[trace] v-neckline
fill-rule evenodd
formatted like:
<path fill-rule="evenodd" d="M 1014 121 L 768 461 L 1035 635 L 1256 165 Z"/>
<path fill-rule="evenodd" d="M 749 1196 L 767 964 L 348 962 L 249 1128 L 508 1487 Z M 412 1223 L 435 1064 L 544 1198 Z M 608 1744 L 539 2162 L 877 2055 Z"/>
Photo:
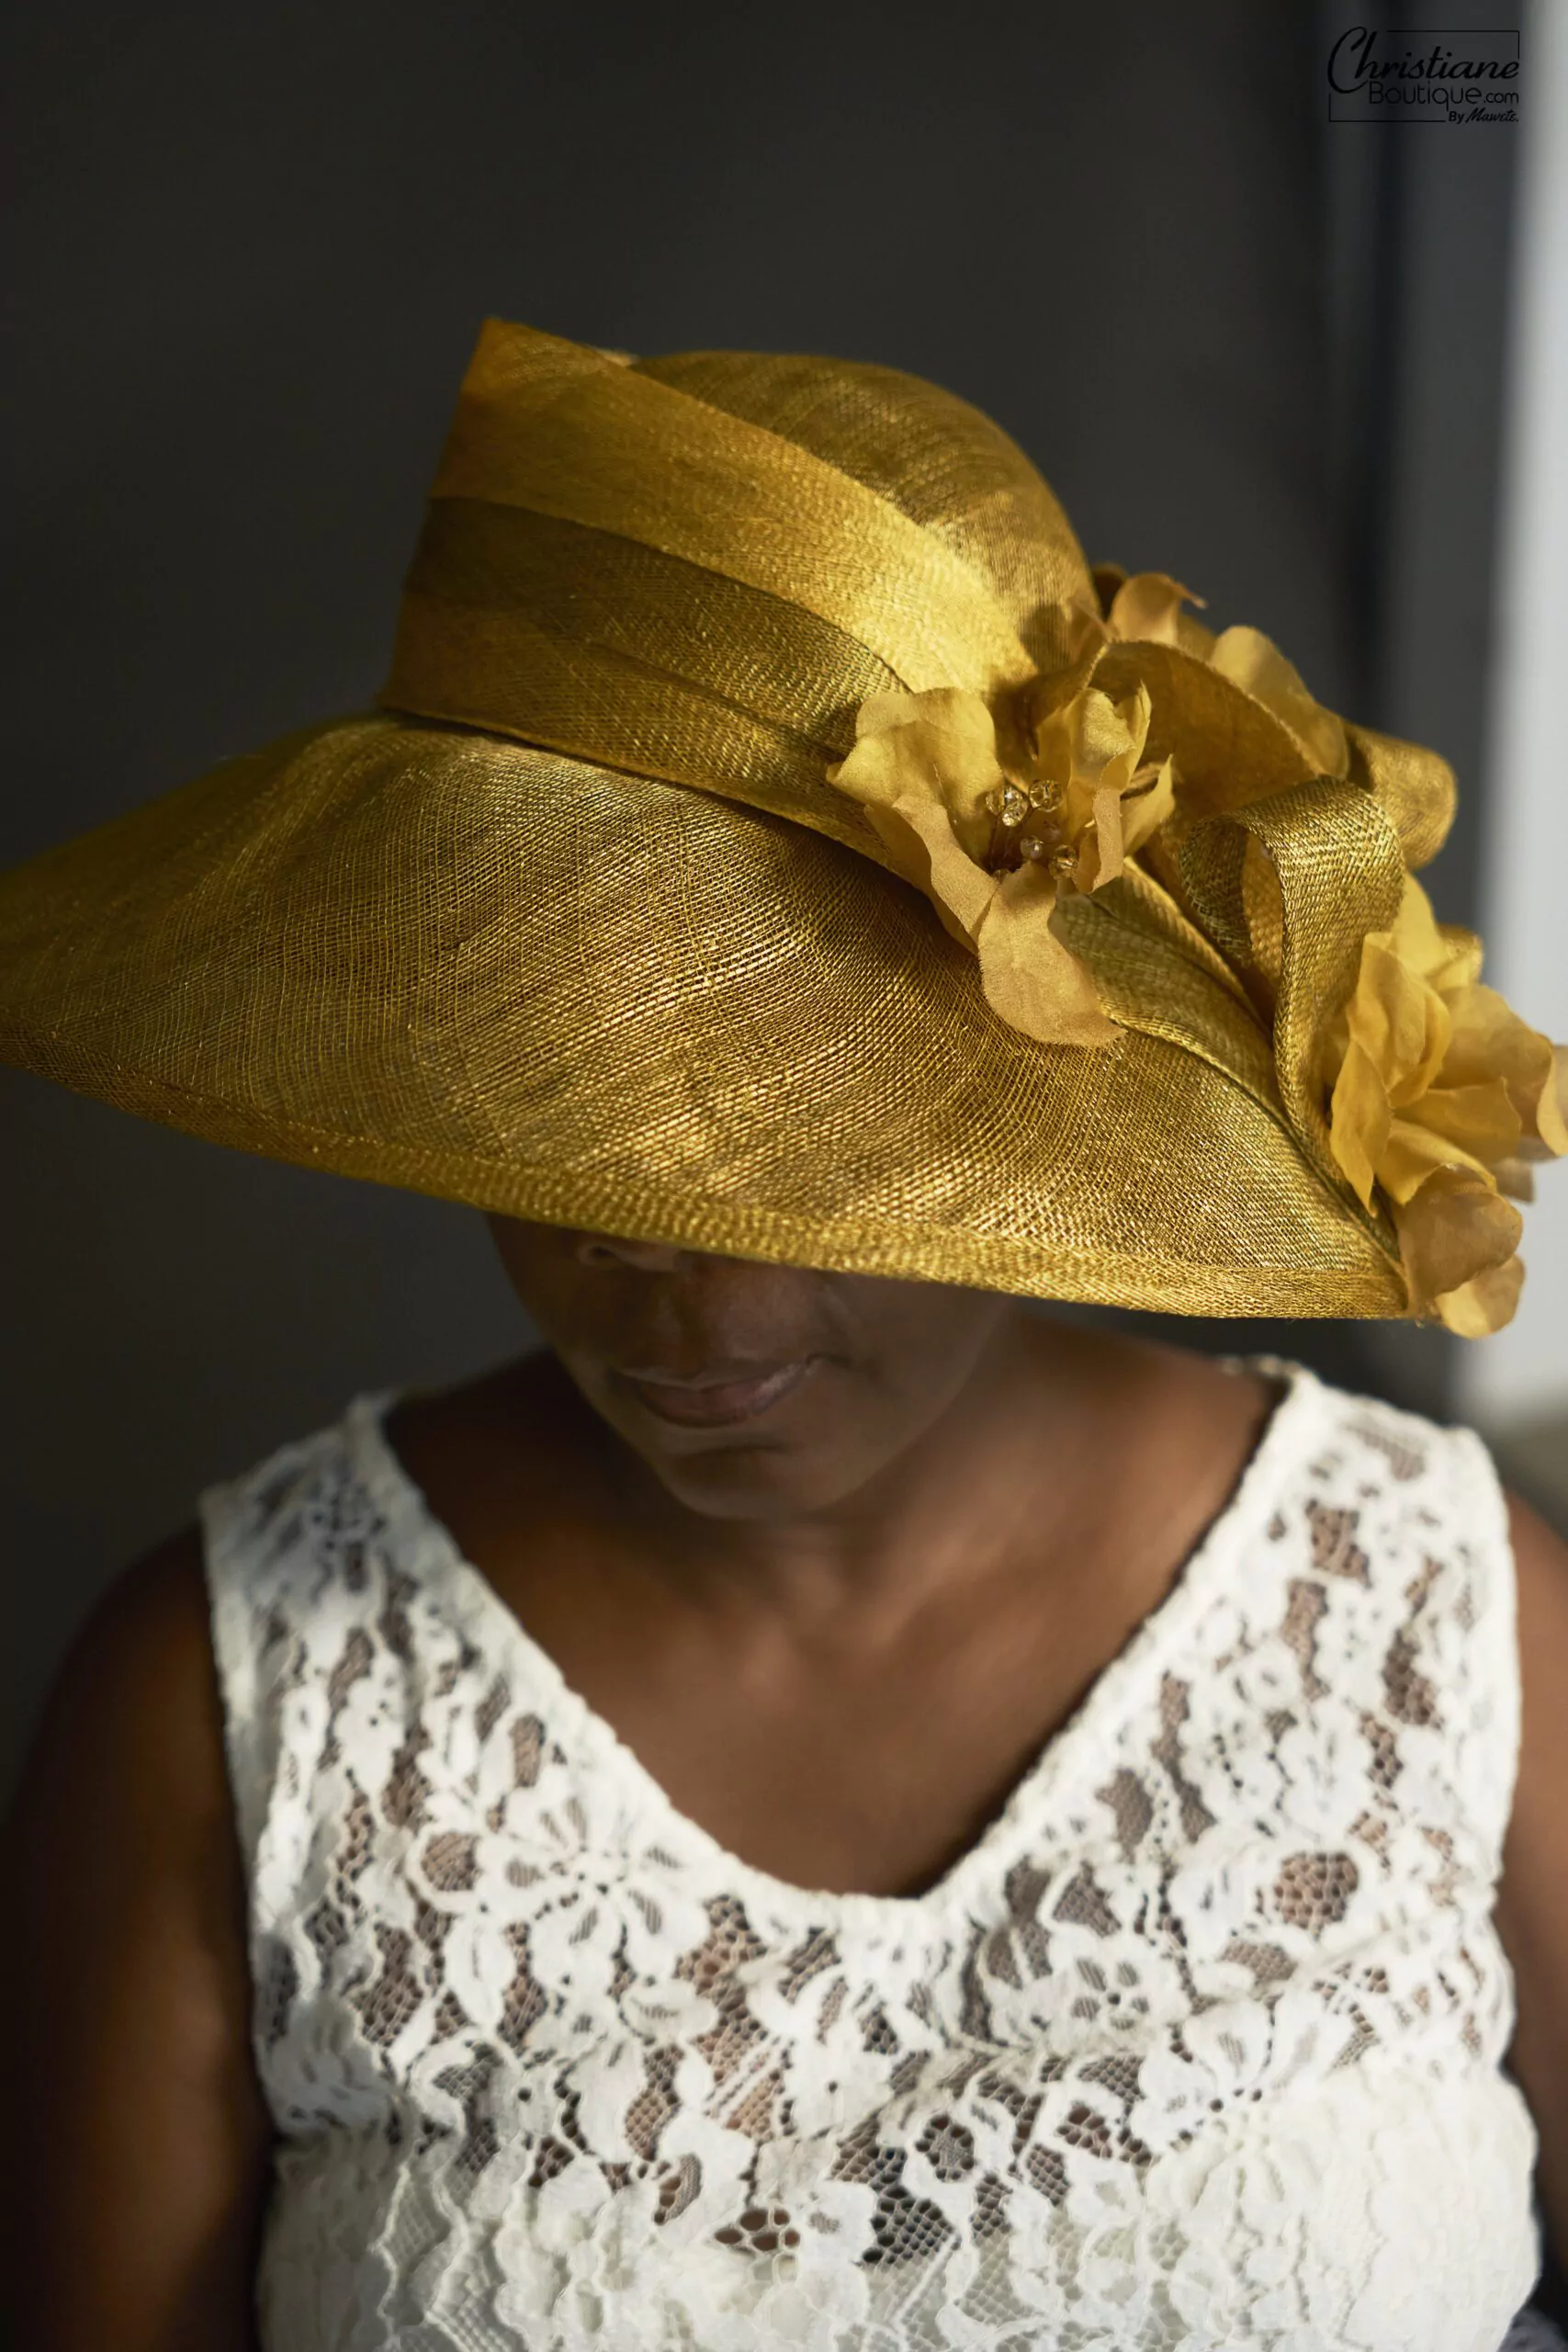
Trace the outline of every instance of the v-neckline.
<path fill-rule="evenodd" d="M 718 1885 L 781 1923 L 903 1933 L 935 1928 L 961 1914 L 983 1883 L 999 1887 L 1028 1831 L 1080 1757 L 1093 1754 L 1102 1730 L 1125 1718 L 1179 1651 L 1183 1634 L 1222 1589 L 1238 1553 L 1271 1517 L 1281 1464 L 1295 1455 L 1324 1391 L 1314 1375 L 1301 1364 L 1258 1356 L 1237 1365 L 1282 1383 L 1282 1390 L 1224 1506 L 1209 1523 L 1160 1600 L 1094 1679 L 1077 1707 L 1055 1728 L 980 1834 L 929 1888 L 908 1895 L 809 1889 L 749 1863 L 683 1811 L 604 1716 L 573 1686 L 486 1577 L 468 1557 L 405 1467 L 385 1430 L 386 1417 L 409 1391 L 392 1388 L 355 1396 L 344 1419 L 352 1460 L 385 1525 L 396 1559 L 418 1558 L 427 1589 L 434 1571 L 464 1633 L 506 1668 L 512 1695 L 541 1713 L 558 1745 L 611 1778 L 643 1834 L 644 1849 L 694 1861 Z"/>

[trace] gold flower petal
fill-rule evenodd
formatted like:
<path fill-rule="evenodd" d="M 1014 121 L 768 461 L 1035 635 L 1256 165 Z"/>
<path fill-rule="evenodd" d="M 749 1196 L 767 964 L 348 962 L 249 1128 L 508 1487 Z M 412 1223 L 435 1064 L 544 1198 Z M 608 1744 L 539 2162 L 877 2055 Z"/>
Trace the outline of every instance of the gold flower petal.
<path fill-rule="evenodd" d="M 1181 641 L 1179 626 L 1184 604 L 1202 606 L 1203 600 L 1170 576 L 1157 572 L 1142 572 L 1122 580 L 1113 596 L 1106 617 L 1110 634 L 1123 640 L 1156 641 L 1174 645 Z"/>
<path fill-rule="evenodd" d="M 1387 1091 L 1373 1057 L 1353 1036 L 1348 1044 L 1332 1092 L 1329 1143 L 1334 1158 L 1351 1182 L 1364 1208 L 1371 1208 L 1380 1162 L 1387 1147 L 1392 1119 Z"/>
<path fill-rule="evenodd" d="M 1546 1036 L 1528 1027 L 1495 989 L 1473 985 L 1450 1003 L 1452 1040 L 1443 1076 L 1458 1084 L 1471 1084 L 1495 1075 L 1506 1085 L 1524 1136 L 1555 1156 L 1568 1152 L 1568 1048 L 1555 1047 Z"/>
<path fill-rule="evenodd" d="M 1391 1121 L 1388 1136 L 1377 1161 L 1377 1181 L 1393 1203 L 1403 1209 L 1438 1170 L 1462 1172 L 1489 1186 L 1493 1181 L 1486 1161 L 1478 1154 L 1411 1114 L 1402 1116 L 1396 1112 Z"/>
<path fill-rule="evenodd" d="M 1055 934 L 1051 922 L 1057 898 L 1050 874 L 1027 866 L 1001 880 L 979 929 L 978 946 L 982 983 L 988 1002 L 1002 1020 L 1043 1042 L 1093 1046 L 1109 1045 L 1120 1032 L 1100 1009 L 1091 974 Z"/>
<path fill-rule="evenodd" d="M 1115 782 L 1101 785 L 1094 793 L 1089 825 L 1086 831 L 1077 871 L 1073 878 L 1077 888 L 1090 891 L 1121 876 L 1124 866 L 1124 844 L 1122 790 Z"/>
<path fill-rule="evenodd" d="M 1215 640 L 1209 658 L 1212 666 L 1269 708 L 1288 729 L 1320 774 L 1341 779 L 1348 773 L 1349 752 L 1344 726 L 1337 717 L 1314 700 L 1296 670 L 1266 635 L 1253 628 L 1239 625 L 1224 630 Z"/>
<path fill-rule="evenodd" d="M 1355 989 L 1326 1039 L 1329 1069 L 1337 1051 L 1330 1104 L 1330 1150 L 1366 1207 L 1380 1188 L 1393 1211 L 1415 1312 L 1438 1315 L 1454 1331 L 1476 1337 L 1502 1327 L 1513 1312 L 1523 1274 L 1516 1257 L 1521 1220 L 1507 1195 L 1529 1197 L 1528 1159 L 1568 1146 L 1561 1072 L 1568 1058 L 1519 1020 L 1498 993 L 1479 986 L 1480 944 L 1470 932 L 1438 924 L 1424 891 L 1407 874 L 1394 923 L 1364 938 Z"/>
<path fill-rule="evenodd" d="M 1175 807 L 1175 762 L 1168 756 L 1157 768 L 1141 771 L 1134 776 L 1132 786 L 1122 799 L 1121 813 L 1124 853 L 1131 856 L 1172 816 Z"/>
<path fill-rule="evenodd" d="M 1461 1086 L 1445 1083 L 1435 1086 L 1405 1114 L 1411 1122 L 1426 1128 L 1489 1168 L 1515 1155 L 1521 1139 L 1522 1125 L 1506 1085 L 1499 1077 Z"/>
<path fill-rule="evenodd" d="M 1535 1106 L 1535 1132 L 1539 1141 L 1551 1155 L 1568 1155 L 1568 1046 L 1542 1040 L 1549 1046 L 1550 1060 Z"/>
<path fill-rule="evenodd" d="M 951 822 L 939 804 L 912 796 L 895 806 L 868 804 L 866 814 L 885 848 L 893 869 L 930 899 L 948 932 L 962 944 L 974 948 L 979 929 L 997 886 L 994 878 L 967 856 L 954 837 Z"/>
<path fill-rule="evenodd" d="M 1442 1066 L 1451 1035 L 1450 1016 L 1440 997 L 1425 983 L 1398 952 L 1396 932 L 1368 934 L 1363 943 L 1359 974 L 1348 1012 L 1349 1035 L 1376 1065 L 1392 1103 L 1400 1106 L 1418 1098 L 1431 1084 Z"/>
<path fill-rule="evenodd" d="M 1430 984 L 1446 996 L 1474 986 L 1479 980 L 1483 960 L 1483 943 L 1476 933 L 1461 926 L 1434 923 L 1438 958 L 1424 972 Z"/>
<path fill-rule="evenodd" d="M 1470 1339 L 1486 1338 L 1505 1327 L 1515 1316 L 1525 1276 L 1525 1267 L 1516 1255 L 1451 1291 L 1439 1295 L 1433 1303 L 1444 1325 L 1457 1335 Z"/>
<path fill-rule="evenodd" d="M 1417 1313 L 1441 1312 L 1440 1302 L 1468 1290 L 1471 1284 L 1504 1267 L 1517 1250 L 1523 1222 L 1517 1208 L 1499 1195 L 1483 1175 L 1445 1168 L 1430 1172 L 1398 1220 L 1400 1248 L 1413 1306 Z"/>
<path fill-rule="evenodd" d="M 955 688 L 916 694 L 895 693 L 870 698 L 858 714 L 856 745 L 828 779 L 863 805 L 894 869 L 930 897 L 948 931 L 977 954 L 984 993 L 1001 1019 L 1045 1043 L 1103 1046 L 1119 1033 L 1100 1009 L 1091 976 L 1050 927 L 1056 899 L 1056 879 L 1047 865 L 1030 864 L 998 880 L 981 862 L 993 831 L 986 799 L 1003 781 L 991 711 L 981 697 Z M 1119 708 L 1102 695 L 1077 694 L 1056 719 L 1069 770 L 1076 756 L 1108 794 L 1107 829 L 1120 847 L 1120 790 L 1133 776 L 1147 724 L 1147 696 L 1132 695 Z"/>
<path fill-rule="evenodd" d="M 1141 682 L 1131 694 L 1117 702 L 1091 684 L 1070 705 L 1070 751 L 1074 775 L 1095 791 L 1104 783 L 1124 791 L 1136 770 L 1147 737 L 1152 712 L 1152 699 Z"/>
<path fill-rule="evenodd" d="M 1134 781 L 1152 716 L 1152 701 L 1141 683 L 1117 701 L 1089 685 L 1046 715 L 1038 731 L 1038 755 L 1043 772 L 1064 784 L 1070 836 L 1078 842 L 1079 857 L 1073 879 L 1077 888 L 1089 891 L 1121 874 L 1125 860 L 1120 800 Z"/>
<path fill-rule="evenodd" d="M 989 831 L 982 805 L 986 795 L 1001 781 L 993 718 L 984 697 L 966 690 L 942 688 L 918 694 L 890 693 L 870 697 L 859 707 L 855 745 L 844 760 L 828 770 L 828 781 L 867 806 L 895 807 L 914 798 L 933 799 L 947 814 L 972 853 Z"/>
<path fill-rule="evenodd" d="M 1479 942 L 1473 933 L 1438 924 L 1426 890 L 1412 877 L 1406 877 L 1396 919 L 1389 934 L 1393 949 L 1412 972 L 1439 990 L 1466 984 L 1479 970 Z"/>

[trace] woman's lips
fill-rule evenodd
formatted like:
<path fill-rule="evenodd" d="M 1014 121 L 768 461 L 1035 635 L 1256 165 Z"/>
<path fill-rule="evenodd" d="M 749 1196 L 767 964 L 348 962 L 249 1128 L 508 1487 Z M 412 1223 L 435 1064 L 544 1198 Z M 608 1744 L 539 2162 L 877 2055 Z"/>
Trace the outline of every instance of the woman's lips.
<path fill-rule="evenodd" d="M 737 1424 L 757 1419 L 792 1393 L 813 1369 L 816 1358 L 810 1357 L 759 1370 L 727 1367 L 689 1380 L 658 1371 L 621 1372 L 615 1376 L 643 1407 L 655 1417 L 681 1427 L 708 1428 Z"/>

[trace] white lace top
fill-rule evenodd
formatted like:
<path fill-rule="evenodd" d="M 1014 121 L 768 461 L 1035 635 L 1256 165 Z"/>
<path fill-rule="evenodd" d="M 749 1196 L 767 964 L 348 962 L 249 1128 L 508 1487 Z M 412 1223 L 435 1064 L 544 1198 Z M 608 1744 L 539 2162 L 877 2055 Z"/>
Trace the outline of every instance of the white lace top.
<path fill-rule="evenodd" d="M 1000 1817 L 931 1893 L 909 1899 L 807 1892 L 745 1865 L 680 1813 L 454 1547 L 380 1435 L 383 1396 L 204 1499 L 216 1642 L 253 1917 L 258 2062 L 280 2140 L 260 2297 L 271 2352 L 558 2352 L 590 2344 L 637 2352 L 1495 2352 L 1536 2274 L 1529 2118 L 1499 2064 L 1510 2033 L 1511 1984 L 1489 1917 L 1516 1759 L 1517 1703 L 1511 1559 L 1495 1479 L 1481 1444 L 1295 1373 L 1235 1498 L 1163 1602 L 1039 1758 Z"/>

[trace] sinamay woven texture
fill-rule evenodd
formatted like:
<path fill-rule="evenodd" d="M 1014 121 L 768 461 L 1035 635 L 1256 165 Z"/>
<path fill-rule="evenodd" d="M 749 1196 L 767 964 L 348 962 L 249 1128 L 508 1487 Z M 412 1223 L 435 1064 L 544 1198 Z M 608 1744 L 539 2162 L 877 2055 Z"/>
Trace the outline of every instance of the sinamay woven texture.
<path fill-rule="evenodd" d="M 0 1054 L 120 1106 L 222 1142 L 514 1214 L 799 1262 L 1190 1312 L 1401 1315 L 1407 1300 L 1393 1225 L 1360 1205 L 1331 1156 L 1314 1056 L 1325 1014 L 1350 989 L 1362 935 L 1393 919 L 1404 873 L 1441 841 L 1452 783 L 1433 757 L 1351 729 L 1348 774 L 1326 778 L 1278 716 L 1171 643 L 1111 647 L 1106 668 L 1152 695 L 1151 756 L 1175 758 L 1182 808 L 1157 853 L 1061 908 L 1057 922 L 1122 1033 L 1102 1051 L 1042 1044 L 991 1011 L 973 956 L 903 879 L 862 807 L 828 783 L 868 697 L 959 685 L 1002 696 L 1068 662 L 1070 614 L 1098 592 L 1056 502 L 1011 442 L 961 401 L 889 371 L 817 360 L 698 354 L 641 364 L 492 323 L 471 368 L 411 578 L 384 710 L 299 734 L 42 857 L 0 882 Z"/>

